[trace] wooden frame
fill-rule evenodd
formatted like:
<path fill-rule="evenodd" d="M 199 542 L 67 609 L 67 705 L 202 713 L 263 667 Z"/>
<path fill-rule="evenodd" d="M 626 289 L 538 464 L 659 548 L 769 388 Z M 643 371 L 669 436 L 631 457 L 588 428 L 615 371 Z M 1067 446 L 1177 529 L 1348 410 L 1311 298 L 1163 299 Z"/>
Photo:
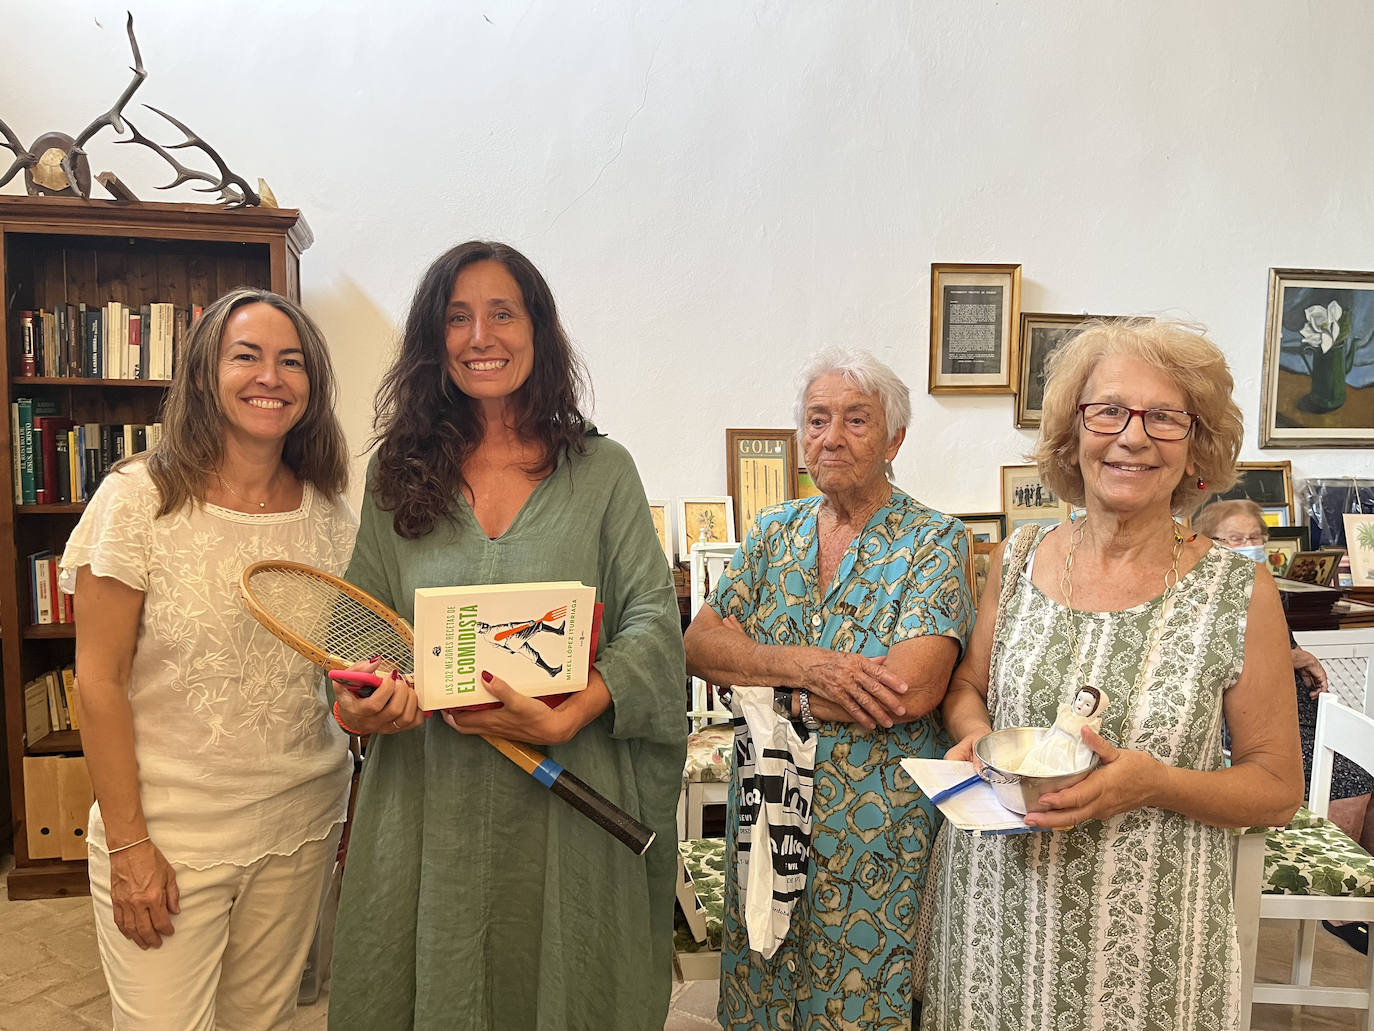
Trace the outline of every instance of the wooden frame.
<path fill-rule="evenodd" d="M 1006 515 L 1002 512 L 992 512 L 990 513 L 952 514 L 954 518 L 959 519 L 971 533 L 975 544 L 982 543 L 997 544 L 1006 536 Z"/>
<path fill-rule="evenodd" d="M 1368 447 L 1374 444 L 1374 382 L 1370 382 L 1369 366 L 1374 363 L 1374 272 L 1283 268 L 1270 268 L 1261 395 L 1260 447 L 1269 448 L 1335 447 Z"/>
<path fill-rule="evenodd" d="M 735 529 L 733 500 L 728 496 L 686 496 L 677 498 L 677 531 L 680 556 L 689 557 L 691 553 L 691 546 L 696 543 L 735 543 L 737 539 Z"/>
<path fill-rule="evenodd" d="M 928 390 L 929 394 L 1014 394 L 1019 364 L 1018 346 L 1021 276 L 1021 264 L 980 264 L 932 263 L 931 274 L 930 346 Z"/>
<path fill-rule="evenodd" d="M 670 502 L 665 499 L 648 499 L 649 509 L 660 544 L 670 565 L 675 562 L 673 528 Z"/>
<path fill-rule="evenodd" d="M 760 509 L 798 497 L 798 452 L 796 431 L 792 429 L 726 429 L 726 446 L 727 491 L 734 502 L 735 525 L 742 530 L 750 526 Z"/>
<path fill-rule="evenodd" d="M 1007 534 L 1011 533 L 1026 522 L 1052 526 L 1070 519 L 1070 506 L 1042 483 L 1037 465 L 1014 465 L 1001 467 L 1001 494 Z"/>
<path fill-rule="evenodd" d="M 1291 461 L 1286 460 L 1278 462 L 1240 462 L 1235 466 L 1239 475 L 1236 483 L 1224 493 L 1215 493 L 1208 498 L 1207 505 L 1217 501 L 1250 499 L 1267 511 L 1280 507 L 1285 509 L 1286 517 L 1282 525 L 1290 525 L 1294 519 Z"/>
<path fill-rule="evenodd" d="M 1304 551 L 1296 553 L 1289 562 L 1285 575 L 1286 579 L 1322 586 L 1329 586 L 1333 580 L 1338 562 L 1344 551 Z"/>
<path fill-rule="evenodd" d="M 1015 424 L 1018 428 L 1037 429 L 1041 423 L 1045 366 L 1050 356 L 1086 321 L 1101 317 L 1091 315 L 1021 312 L 1018 334 L 1019 364 L 1017 378 Z"/>

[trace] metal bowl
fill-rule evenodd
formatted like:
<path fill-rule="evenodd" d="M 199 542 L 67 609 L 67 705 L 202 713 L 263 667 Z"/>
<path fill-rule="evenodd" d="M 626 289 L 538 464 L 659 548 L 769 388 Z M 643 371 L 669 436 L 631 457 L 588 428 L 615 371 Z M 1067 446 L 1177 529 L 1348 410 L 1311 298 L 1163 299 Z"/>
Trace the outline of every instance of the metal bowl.
<path fill-rule="evenodd" d="M 992 786 L 999 802 L 1008 809 L 1022 815 L 1045 809 L 1038 803 L 1042 796 L 1073 785 L 1084 779 L 1098 764 L 1098 756 L 1094 753 L 1085 767 L 1075 771 L 1051 777 L 1023 776 L 1015 772 L 1028 753 L 1050 729 L 1040 727 L 1013 727 L 991 732 L 975 742 L 974 751 L 984 768 L 982 775 Z"/>

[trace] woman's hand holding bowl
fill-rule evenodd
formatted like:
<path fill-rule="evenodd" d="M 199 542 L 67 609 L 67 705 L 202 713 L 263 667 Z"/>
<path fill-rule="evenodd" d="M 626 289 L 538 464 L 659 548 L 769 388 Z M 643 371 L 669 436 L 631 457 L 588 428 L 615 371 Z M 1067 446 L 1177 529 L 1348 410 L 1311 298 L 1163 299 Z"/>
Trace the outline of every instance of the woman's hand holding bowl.
<path fill-rule="evenodd" d="M 1047 810 L 1026 815 L 1027 826 L 1061 830 L 1089 820 L 1103 820 L 1124 812 L 1153 805 L 1153 795 L 1166 771 L 1164 764 L 1146 752 L 1119 748 L 1107 741 L 1089 727 L 1083 727 L 1082 738 L 1099 757 L 1099 766 L 1084 779 L 1071 787 L 1042 796 L 1040 802 Z"/>

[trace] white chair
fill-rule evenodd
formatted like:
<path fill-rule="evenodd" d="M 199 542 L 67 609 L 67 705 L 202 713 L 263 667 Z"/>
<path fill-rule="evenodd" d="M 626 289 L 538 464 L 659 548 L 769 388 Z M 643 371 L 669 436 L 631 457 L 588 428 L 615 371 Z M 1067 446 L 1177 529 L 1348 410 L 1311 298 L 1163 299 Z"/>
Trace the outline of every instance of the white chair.
<path fill-rule="evenodd" d="M 1366 689 L 1369 668 L 1374 661 L 1374 627 L 1344 630 L 1295 632 L 1294 636 L 1298 644 L 1318 658 L 1327 672 L 1330 692 L 1343 704 L 1374 716 L 1374 693 Z"/>
<path fill-rule="evenodd" d="M 1374 773 L 1374 718 L 1339 703 L 1329 692 L 1320 698 L 1315 741 L 1309 810 L 1301 810 L 1286 829 L 1242 834 L 1236 840 L 1234 897 L 1242 963 L 1242 1031 L 1249 1031 L 1252 1003 L 1338 1007 L 1364 1010 L 1361 1029 L 1374 1031 L 1374 954 L 1369 957 L 1363 989 L 1325 987 L 1312 985 L 1312 959 L 1318 919 L 1374 921 L 1374 860 L 1326 819 L 1334 754 L 1342 755 Z M 1288 984 L 1254 983 L 1258 928 L 1260 919 L 1287 919 L 1301 922 Z"/>

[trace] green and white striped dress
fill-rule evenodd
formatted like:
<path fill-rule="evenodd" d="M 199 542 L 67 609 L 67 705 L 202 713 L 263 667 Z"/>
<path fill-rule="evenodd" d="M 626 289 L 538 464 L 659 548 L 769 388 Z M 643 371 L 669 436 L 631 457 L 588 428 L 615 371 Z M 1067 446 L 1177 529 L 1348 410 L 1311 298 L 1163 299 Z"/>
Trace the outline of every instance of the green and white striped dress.
<path fill-rule="evenodd" d="M 1230 890 L 1229 833 L 1169 811 L 1149 807 L 1061 832 L 978 838 L 945 826 L 922 1026 L 923 1030 L 1130 1029 L 1193 1031 L 1234 1028 L 1238 1021 L 1240 969 Z M 1238 678 L 1243 662 L 1245 622 L 1256 568 L 1253 562 L 1215 545 L 1179 582 L 1131 712 L 1126 747 L 1145 750 L 1169 765 L 1209 771 L 1221 768 L 1222 695 Z M 1111 699 L 1102 734 L 1119 744 L 1123 715 L 1163 603 L 1162 597 L 1120 612 L 1071 614 L 1036 588 L 1021 569 L 994 647 L 989 704 L 994 727 L 1049 724 L 1082 681 L 1103 688 Z M 1066 619 L 1076 618 L 1084 670 L 1072 668 Z"/>

